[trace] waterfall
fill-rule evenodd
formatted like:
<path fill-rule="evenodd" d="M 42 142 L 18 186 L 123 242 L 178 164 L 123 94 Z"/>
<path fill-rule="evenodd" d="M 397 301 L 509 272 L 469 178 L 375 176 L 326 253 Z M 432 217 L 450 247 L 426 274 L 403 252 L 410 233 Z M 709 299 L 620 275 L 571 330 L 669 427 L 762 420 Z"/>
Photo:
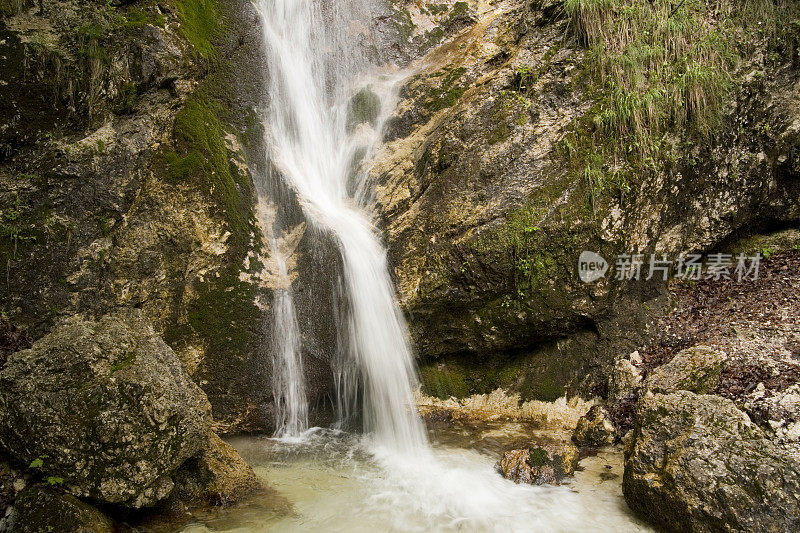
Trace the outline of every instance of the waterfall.
<path fill-rule="evenodd" d="M 404 319 L 396 301 L 385 251 L 369 215 L 363 175 L 353 177 L 353 162 L 359 150 L 367 149 L 378 141 L 380 124 L 348 132 L 347 116 L 348 100 L 359 87 L 353 82 L 369 65 L 361 50 L 352 44 L 364 36 L 371 11 L 367 0 L 257 0 L 257 8 L 262 18 L 269 70 L 269 109 L 266 118 L 272 162 L 296 195 L 309 224 L 313 229 L 331 234 L 335 238 L 342 259 L 343 311 L 343 354 L 358 371 L 358 378 L 341 381 L 342 394 L 355 395 L 354 388 L 360 387 L 365 430 L 377 445 L 399 453 L 427 449 L 427 439 L 414 404 L 413 391 L 416 375 Z M 387 95 L 377 80 L 374 89 Z M 294 379 L 302 379 L 302 374 L 294 373 Z M 278 386 L 287 387 L 288 383 L 282 380 Z M 289 304 L 287 299 L 277 303 Z"/>
<path fill-rule="evenodd" d="M 272 350 L 274 362 L 272 380 L 275 414 L 276 436 L 283 437 L 297 436 L 308 427 L 308 409 L 304 383 L 304 377 L 299 329 L 286 262 L 274 236 L 271 240 L 271 252 L 275 260 L 276 274 L 279 280 L 285 280 L 274 290 L 273 307 Z"/>
<path fill-rule="evenodd" d="M 379 145 L 382 120 L 395 105 L 395 89 L 403 75 L 372 73 L 360 39 L 368 39 L 366 22 L 374 10 L 367 0 L 255 0 L 263 22 L 269 72 L 269 109 L 265 117 L 272 164 L 296 196 L 310 229 L 332 236 L 340 254 L 342 269 L 334 299 L 341 305 L 331 311 L 337 322 L 339 345 L 333 361 L 340 412 L 346 418 L 358 400 L 366 435 L 360 439 L 381 471 L 365 504 L 372 508 L 388 510 L 395 520 L 384 527 L 406 531 L 408 523 L 426 524 L 421 530 L 440 531 L 580 531 L 578 507 L 568 489 L 549 489 L 518 485 L 497 475 L 492 466 L 473 461 L 450 461 L 430 446 L 412 394 L 418 384 L 405 321 L 397 303 L 386 254 L 370 215 L 370 189 L 365 172 L 353 172 L 354 162 Z M 355 127 L 348 120 L 348 106 L 353 96 L 368 86 L 382 107 L 377 117 Z M 281 379 L 279 397 L 288 399 L 290 383 Z M 551 524 L 554 502 L 558 502 L 558 518 Z M 291 291 L 277 295 L 288 299 L 275 305 L 289 304 Z M 290 347 L 294 354 L 300 354 L 299 346 Z M 302 372 L 294 372 L 294 379 L 301 380 Z"/>

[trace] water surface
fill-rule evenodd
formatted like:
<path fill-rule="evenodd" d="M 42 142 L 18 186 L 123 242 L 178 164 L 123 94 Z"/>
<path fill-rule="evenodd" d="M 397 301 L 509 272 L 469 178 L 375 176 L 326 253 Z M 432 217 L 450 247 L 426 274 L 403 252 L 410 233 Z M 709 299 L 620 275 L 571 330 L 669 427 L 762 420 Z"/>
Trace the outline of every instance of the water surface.
<path fill-rule="evenodd" d="M 487 423 L 442 423 L 429 429 L 434 459 L 399 460 L 394 452 L 382 457 L 371 442 L 363 442 L 363 438 L 329 430 L 314 429 L 300 438 L 279 440 L 260 437 L 241 437 L 230 440 L 261 478 L 280 494 L 263 496 L 183 529 L 187 533 L 212 531 L 259 532 L 329 531 L 334 532 L 456 531 L 475 532 L 506 531 L 652 531 L 630 514 L 621 493 L 622 451 L 611 447 L 581 461 L 582 468 L 568 485 L 562 487 L 517 485 L 500 477 L 493 468 L 503 449 L 566 438 L 566 434 L 548 430 L 538 430 L 529 424 L 501 422 Z"/>

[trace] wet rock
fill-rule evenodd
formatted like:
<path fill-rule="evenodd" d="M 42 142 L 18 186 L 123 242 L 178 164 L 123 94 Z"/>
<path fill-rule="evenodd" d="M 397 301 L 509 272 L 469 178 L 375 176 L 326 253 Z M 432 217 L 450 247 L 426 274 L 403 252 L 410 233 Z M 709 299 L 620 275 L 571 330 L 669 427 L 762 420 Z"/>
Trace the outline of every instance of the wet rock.
<path fill-rule="evenodd" d="M 51 487 L 33 486 L 21 492 L 14 507 L 10 530 L 16 533 L 38 533 L 48 531 L 70 533 L 110 533 L 114 531 L 113 521 L 96 508 L 72 495 Z"/>
<path fill-rule="evenodd" d="M 597 113 L 592 94 L 605 94 L 606 88 L 587 85 L 593 55 L 573 39 L 563 39 L 576 31 L 560 3 L 497 2 L 492 10 L 478 10 L 478 24 L 405 80 L 394 116 L 389 121 L 386 146 L 378 153 L 371 171 L 376 183 L 377 211 L 386 234 L 390 261 L 415 348 L 425 361 L 449 362 L 471 358 L 490 368 L 486 353 L 525 360 L 526 368 L 501 385 L 522 392 L 525 398 L 547 399 L 527 389 L 530 382 L 559 382 L 551 377 L 573 367 L 560 389 L 587 391 L 605 379 L 617 353 L 627 353 L 646 339 L 635 337 L 646 329 L 633 318 L 646 314 L 664 283 L 620 283 L 609 275 L 595 283 L 582 283 L 576 274 L 576 262 L 583 251 L 595 251 L 613 265 L 614 256 L 636 249 L 654 249 L 673 258 L 682 250 L 706 250 L 724 242 L 741 229 L 772 216 L 794 225 L 800 210 L 796 179 L 784 180 L 759 140 L 759 132 L 711 142 L 686 139 L 700 157 L 683 152 L 671 169 L 639 172 L 632 169 L 630 186 L 647 193 L 618 200 L 604 193 L 600 203 L 580 170 L 591 168 L 574 163 L 602 157 L 589 147 L 572 150 L 572 141 L 585 142 L 593 129 L 574 131 L 574 125 Z M 770 124 L 770 140 L 793 151 L 798 146 L 795 80 L 785 83 L 773 69 L 762 83 L 742 87 L 737 113 L 758 115 Z M 555 357 L 539 358 L 536 353 L 520 353 L 520 347 L 539 347 L 555 340 L 559 347 Z M 563 340 L 592 333 L 592 346 L 565 347 Z M 606 324 L 609 319 L 630 320 L 619 328 Z M 528 362 L 546 361 L 542 369 L 529 370 Z M 616 168 L 617 161 L 605 160 L 602 169 Z M 602 367 L 602 377 L 587 374 Z M 571 148 L 563 150 L 567 138 Z"/>
<path fill-rule="evenodd" d="M 603 406 L 595 405 L 583 416 L 579 419 L 571 439 L 579 446 L 594 447 L 600 447 L 613 444 L 616 436 L 616 431 L 607 411 Z"/>
<path fill-rule="evenodd" d="M 251 224 L 256 197 L 247 161 L 264 161 L 265 145 L 251 110 L 265 106 L 262 36 L 254 5 L 246 0 L 216 2 L 207 10 L 226 31 L 193 32 L 198 14 L 190 8 L 127 1 L 119 8 L 92 0 L 38 0 L 35 8 L 18 1 L 0 24 L 0 56 L 5 58 L 0 74 L 0 113 L 0 220 L 15 212 L 15 239 L 0 230 L 0 262 L 5 266 L 0 308 L 14 325 L 27 331 L 34 340 L 46 335 L 59 320 L 79 313 L 99 317 L 119 307 L 140 307 L 210 399 L 216 422 L 227 431 L 269 430 L 268 415 L 255 427 L 244 427 L 247 409 L 271 403 L 270 376 L 261 347 L 269 343 L 270 328 L 261 328 L 262 311 L 255 303 L 259 297 L 270 298 L 270 288 L 256 281 L 261 244 L 270 241 Z M 0 360 L 5 349 L 0 331 Z M 210 57 L 226 57 L 224 65 Z"/>
<path fill-rule="evenodd" d="M 701 394 L 711 393 L 718 385 L 728 357 L 724 352 L 705 346 L 695 346 L 681 351 L 669 362 L 655 369 L 646 380 L 646 389 L 656 393 L 669 393 L 681 390 L 685 390 Z"/>
<path fill-rule="evenodd" d="M 12 354 L 0 375 L 0 444 L 22 464 L 31 464 L 44 475 L 62 479 L 64 487 L 77 496 L 91 498 L 98 501 L 134 507 L 149 506 L 167 496 L 173 488 L 171 474 L 185 461 L 198 453 L 207 441 L 211 424 L 209 404 L 204 394 L 189 378 L 175 354 L 154 332 L 139 310 L 120 310 L 95 321 L 73 317 L 34 344 L 33 348 Z"/>
<path fill-rule="evenodd" d="M 666 531 L 797 531 L 800 527 L 800 462 L 775 445 L 768 436 L 729 400 L 714 395 L 698 395 L 685 390 L 669 394 L 649 394 L 641 399 L 638 407 L 636 428 L 627 446 L 623 490 L 628 505 L 638 514 Z"/>
<path fill-rule="evenodd" d="M 241 458 L 234 448 L 216 435 L 212 435 L 205 449 L 197 456 L 190 459 L 180 467 L 173 477 L 175 488 L 169 498 L 191 506 L 204 505 L 225 506 L 236 502 L 251 493 L 259 489 L 262 485 L 250 466 Z"/>
<path fill-rule="evenodd" d="M 369 88 L 363 88 L 353 96 L 348 106 L 347 128 L 351 131 L 358 125 L 364 123 L 375 126 L 380 112 L 381 104 L 380 98 Z"/>
<path fill-rule="evenodd" d="M 571 476 L 574 472 L 578 462 L 578 450 L 572 443 L 548 443 L 534 448 L 511 450 L 505 453 L 498 465 L 498 469 L 503 476 L 518 483 L 527 483 L 539 485 L 560 483 L 566 476 Z"/>

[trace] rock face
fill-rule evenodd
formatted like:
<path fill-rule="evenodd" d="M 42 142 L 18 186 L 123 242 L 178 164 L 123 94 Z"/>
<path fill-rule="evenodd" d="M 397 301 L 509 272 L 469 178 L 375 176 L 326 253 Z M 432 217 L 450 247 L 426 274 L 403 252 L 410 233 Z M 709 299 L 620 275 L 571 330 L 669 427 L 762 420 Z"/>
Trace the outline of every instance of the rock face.
<path fill-rule="evenodd" d="M 255 222 L 256 194 L 252 176 L 266 173 L 263 141 L 254 109 L 262 102 L 264 72 L 257 16 L 251 2 L 240 0 L 180 0 L 163 3 L 41 0 L 4 3 L 0 13 L 0 121 L 0 256 L 6 277 L 0 296 L 0 310 L 37 340 L 61 319 L 78 313 L 97 318 L 120 306 L 140 307 L 210 399 L 218 428 L 229 431 L 264 428 L 269 419 L 269 366 L 261 347 L 269 343 L 269 328 L 262 327 L 264 310 L 257 304 L 270 301 L 271 291 L 259 276 L 264 240 Z"/>
<path fill-rule="evenodd" d="M 595 405 L 583 416 L 579 419 L 571 439 L 579 446 L 596 447 L 600 447 L 613 444 L 616 437 L 616 431 L 614 425 L 610 420 L 606 410 L 603 406 Z"/>
<path fill-rule="evenodd" d="M 69 494 L 65 494 L 57 489 L 37 486 L 25 490 L 19 495 L 14 508 L 10 530 L 19 533 L 38 533 L 44 531 L 54 531 L 74 533 L 111 533 L 115 531 L 113 522 L 99 510 Z"/>
<path fill-rule="evenodd" d="M 527 483 L 539 485 L 560 483 L 565 477 L 573 474 L 577 466 L 579 454 L 577 448 L 569 443 L 548 443 L 534 448 L 526 449 L 512 450 L 505 452 L 497 467 L 503 476 L 518 483 Z"/>
<path fill-rule="evenodd" d="M 30 465 L 47 476 L 61 479 L 64 486 L 75 495 L 108 503 L 139 507 L 151 505 L 168 495 L 174 486 L 170 474 L 205 446 L 211 427 L 210 406 L 202 391 L 191 380 L 175 354 L 153 331 L 151 326 L 139 310 L 123 310 L 108 315 L 98 322 L 73 317 L 36 343 L 33 348 L 14 353 L 0 373 L 0 444 L 22 463 Z"/>
<path fill-rule="evenodd" d="M 662 528 L 673 531 L 796 531 L 800 526 L 800 462 L 774 444 L 771 439 L 729 400 L 714 395 L 699 395 L 684 390 L 670 394 L 645 395 L 639 402 L 636 425 L 632 439 L 627 447 L 623 489 L 627 503 L 635 512 Z"/>
<path fill-rule="evenodd" d="M 613 354 L 633 349 L 663 291 L 662 283 L 613 279 L 612 273 L 592 284 L 580 282 L 576 266 L 582 250 L 598 252 L 613 266 L 617 254 L 670 254 L 708 249 L 767 220 L 795 225 L 800 217 L 800 196 L 796 153 L 800 144 L 797 84 L 799 78 L 788 46 L 776 63 L 765 63 L 760 53 L 743 56 L 742 70 L 732 73 L 737 89 L 726 97 L 725 126 L 713 137 L 687 136 L 688 128 L 659 133 L 675 139 L 677 150 L 641 158 L 656 157 L 655 167 L 644 168 L 622 156 L 601 156 L 603 140 L 628 138 L 631 128 L 606 132 L 603 125 L 623 104 L 616 102 L 592 63 L 604 49 L 617 50 L 616 44 L 595 42 L 589 54 L 579 15 L 570 20 L 562 2 L 505 0 L 479 6 L 452 41 L 426 55 L 426 65 L 401 88 L 401 100 L 387 131 L 387 142 L 373 167 L 378 205 L 403 306 L 408 313 L 414 345 L 428 364 L 422 368 L 435 379 L 443 366 L 472 366 L 471 374 L 481 376 L 484 366 L 507 375 L 502 384 L 531 397 L 551 398 L 582 383 L 584 392 L 600 382 L 598 370 L 613 364 Z M 699 13 L 696 24 L 714 24 L 716 20 Z M 645 12 L 653 2 L 636 2 L 636 13 Z M 636 152 L 634 140 L 616 154 Z M 627 96 L 639 100 L 646 89 Z M 622 20 L 613 12 L 607 20 Z"/>

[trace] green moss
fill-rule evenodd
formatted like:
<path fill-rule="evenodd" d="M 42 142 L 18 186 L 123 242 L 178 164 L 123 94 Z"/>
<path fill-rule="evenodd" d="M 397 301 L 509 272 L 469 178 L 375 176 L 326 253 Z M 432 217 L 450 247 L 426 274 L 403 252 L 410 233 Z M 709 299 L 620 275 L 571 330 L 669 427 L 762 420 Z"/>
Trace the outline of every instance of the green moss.
<path fill-rule="evenodd" d="M 399 38 L 403 41 L 408 41 L 413 35 L 416 26 L 413 22 L 410 13 L 407 9 L 398 9 L 393 6 L 393 13 L 392 20 L 398 33 Z"/>
<path fill-rule="evenodd" d="M 114 373 L 129 367 L 135 362 L 136 358 L 136 352 L 126 352 L 122 357 L 115 361 L 111 366 L 111 372 Z"/>
<path fill-rule="evenodd" d="M 447 12 L 451 7 L 447 4 L 426 4 L 427 9 L 430 14 L 436 16 Z"/>
<path fill-rule="evenodd" d="M 179 15 L 181 22 L 180 32 L 194 47 L 202 57 L 209 59 L 216 58 L 217 54 L 214 45 L 214 40 L 223 29 L 223 19 L 217 4 L 215 0 L 171 0 Z"/>
<path fill-rule="evenodd" d="M 225 142 L 226 131 L 218 116 L 220 109 L 219 104 L 201 96 L 193 96 L 176 116 L 174 127 L 174 133 L 177 143 L 177 150 L 164 154 L 173 178 L 184 180 L 193 180 L 213 197 L 217 206 L 222 209 L 232 235 L 230 243 L 236 246 L 244 246 L 248 244 L 251 232 L 253 191 L 249 176 L 242 174 L 229 160 L 229 154 Z"/>
<path fill-rule="evenodd" d="M 760 251 L 765 255 L 762 251 L 769 250 L 770 254 L 793 250 L 798 250 L 800 247 L 800 230 L 794 229 L 784 230 L 764 235 L 754 235 L 742 239 L 725 248 L 725 253 L 752 255 Z"/>
<path fill-rule="evenodd" d="M 466 68 L 462 67 L 455 68 L 449 67 L 445 68 L 431 76 L 431 78 L 442 78 L 438 86 L 430 90 L 422 107 L 429 113 L 434 113 L 453 106 L 463 95 L 469 86 L 465 83 L 460 83 L 460 80 L 466 72 Z"/>
<path fill-rule="evenodd" d="M 462 398 L 475 394 L 487 394 L 498 388 L 513 390 L 519 380 L 524 368 L 524 360 L 519 358 L 510 358 L 502 356 L 479 358 L 465 356 L 452 358 L 444 362 L 433 362 L 421 365 L 420 370 L 420 376 L 423 393 L 442 399 L 446 399 L 450 397 Z"/>
<path fill-rule="evenodd" d="M 376 124 L 380 113 L 381 105 L 380 98 L 369 88 L 363 88 L 353 96 L 348 105 L 348 113 L 347 124 L 348 130 L 352 130 L 357 125 L 363 123 L 367 123 L 373 126 Z"/>
<path fill-rule="evenodd" d="M 128 30 L 137 30 L 147 25 L 151 25 L 159 27 L 164 27 L 166 20 L 163 14 L 156 12 L 154 9 L 142 6 L 135 6 L 129 8 L 123 15 L 123 27 Z"/>
<path fill-rule="evenodd" d="M 499 122 L 501 123 L 496 124 L 489 136 L 487 140 L 490 145 L 498 144 L 507 140 L 510 135 L 511 131 L 510 127 L 504 122 Z"/>
<path fill-rule="evenodd" d="M 461 398 L 469 396 L 472 387 L 466 374 L 463 369 L 452 366 L 441 366 L 434 364 L 420 367 L 420 379 L 422 383 L 423 389 L 426 393 L 441 399 L 446 399 L 452 396 L 453 397 Z"/>
<path fill-rule="evenodd" d="M 188 322 L 192 329 L 206 342 L 208 353 L 213 353 L 215 360 L 224 361 L 230 359 L 232 365 L 236 361 L 241 361 L 245 355 L 255 353 L 258 333 L 261 322 L 261 312 L 255 304 L 256 288 L 250 284 L 239 280 L 239 271 L 236 266 L 232 266 L 218 276 L 201 285 L 198 291 L 198 297 L 193 301 L 188 310 Z M 175 342 L 176 331 L 171 331 L 168 340 Z"/>
<path fill-rule="evenodd" d="M 540 447 L 529 449 L 529 455 L 528 464 L 532 467 L 541 467 L 550 464 L 550 458 L 548 452 Z"/>

